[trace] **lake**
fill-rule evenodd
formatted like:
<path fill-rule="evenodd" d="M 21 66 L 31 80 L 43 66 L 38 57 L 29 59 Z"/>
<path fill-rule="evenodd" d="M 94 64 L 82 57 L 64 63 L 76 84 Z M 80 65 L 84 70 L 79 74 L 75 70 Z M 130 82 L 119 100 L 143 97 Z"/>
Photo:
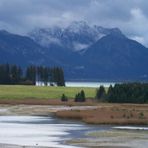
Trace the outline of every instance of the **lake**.
<path fill-rule="evenodd" d="M 117 83 L 113 82 L 71 82 L 67 81 L 69 82 L 65 82 L 66 87 L 86 87 L 97 88 L 101 86 L 108 87 L 111 85 L 113 86 Z M 36 86 L 44 86 L 44 83 L 42 82 L 36 82 Z M 50 86 L 50 83 L 46 84 L 49 86 Z"/>
<path fill-rule="evenodd" d="M 113 86 L 117 83 L 111 82 L 66 82 L 66 86 L 69 87 L 86 87 L 97 88 L 101 86 L 108 87 L 111 85 Z"/>

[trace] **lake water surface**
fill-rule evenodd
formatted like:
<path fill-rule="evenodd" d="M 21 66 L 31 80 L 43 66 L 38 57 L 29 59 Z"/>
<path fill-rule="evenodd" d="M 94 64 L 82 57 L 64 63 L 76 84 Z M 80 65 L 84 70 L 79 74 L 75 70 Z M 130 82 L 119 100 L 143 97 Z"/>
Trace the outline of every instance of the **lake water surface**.
<path fill-rule="evenodd" d="M 69 87 L 86 87 L 97 88 L 101 86 L 108 87 L 111 85 L 113 86 L 116 84 L 113 82 L 66 82 L 66 86 Z"/>
<path fill-rule="evenodd" d="M 108 87 L 111 85 L 113 86 L 117 83 L 113 82 L 67 82 L 69 81 L 65 82 L 66 87 L 86 87 L 97 88 L 101 86 Z M 36 86 L 44 86 L 45 85 L 44 82 L 36 82 Z M 50 86 L 50 83 L 47 83 L 48 86 Z"/>

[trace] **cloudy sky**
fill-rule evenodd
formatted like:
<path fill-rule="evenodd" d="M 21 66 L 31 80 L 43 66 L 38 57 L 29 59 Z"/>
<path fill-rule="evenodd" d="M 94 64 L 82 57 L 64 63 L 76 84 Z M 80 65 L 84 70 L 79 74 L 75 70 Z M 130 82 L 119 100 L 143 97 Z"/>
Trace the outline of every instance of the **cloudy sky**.
<path fill-rule="evenodd" d="M 77 21 L 82 20 L 86 21 L 90 24 L 96 24 L 100 26 L 107 27 L 117 27 L 121 29 L 127 36 L 138 41 L 142 43 L 148 47 L 148 10 L 147 8 L 148 4 L 148 0 L 0 0 L 0 29 L 5 29 L 11 32 L 16 33 L 23 34 L 35 28 L 40 27 L 46 27 L 59 24 L 63 26 L 67 25 L 73 21 Z"/>

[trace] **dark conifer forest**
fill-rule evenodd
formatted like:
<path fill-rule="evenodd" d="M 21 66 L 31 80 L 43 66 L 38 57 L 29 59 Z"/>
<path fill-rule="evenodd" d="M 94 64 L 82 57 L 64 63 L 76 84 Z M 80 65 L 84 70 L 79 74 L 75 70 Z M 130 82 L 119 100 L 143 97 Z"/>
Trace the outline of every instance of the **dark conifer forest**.
<path fill-rule="evenodd" d="M 146 83 L 127 83 L 123 84 L 117 84 L 114 86 L 110 86 L 106 92 L 105 89 L 102 85 L 98 90 L 97 88 L 96 95 L 96 99 L 99 101 L 103 101 L 113 103 L 144 103 L 148 103 L 148 84 Z"/>
<path fill-rule="evenodd" d="M 51 67 L 37 66 L 33 66 L 33 65 L 26 67 L 28 68 L 23 69 L 19 66 L 16 65 L 2 64 L 0 66 L 0 84 L 19 85 L 17 84 L 28 85 L 35 85 L 37 81 L 39 81 L 43 82 L 46 86 L 49 82 L 51 85 L 55 84 L 58 86 L 65 86 L 64 73 L 62 68 L 60 67 L 55 67 L 49 68 Z"/>

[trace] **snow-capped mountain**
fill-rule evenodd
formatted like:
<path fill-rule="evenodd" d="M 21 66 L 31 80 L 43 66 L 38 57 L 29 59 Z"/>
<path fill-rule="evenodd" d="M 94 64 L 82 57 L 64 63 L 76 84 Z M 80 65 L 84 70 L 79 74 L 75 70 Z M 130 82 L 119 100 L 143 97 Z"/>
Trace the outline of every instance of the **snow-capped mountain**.
<path fill-rule="evenodd" d="M 62 46 L 64 48 L 69 49 L 75 51 L 77 51 L 88 48 L 89 47 L 97 41 L 103 37 L 113 32 L 120 32 L 120 30 L 116 28 L 110 29 L 105 28 L 97 26 L 96 25 L 92 26 L 88 25 L 86 22 L 82 21 L 78 22 L 74 22 L 72 23 L 68 26 L 64 28 L 58 26 L 49 28 L 41 29 L 36 29 L 29 33 L 29 35 L 33 40 L 41 45 L 41 46 L 46 47 L 50 47 L 50 46 L 55 44 L 56 45 Z"/>
<path fill-rule="evenodd" d="M 4 63 L 17 64 L 24 67 L 31 64 L 36 65 L 59 66 L 63 67 L 65 74 L 65 78 L 71 80 L 95 80 L 106 81 L 143 80 L 148 80 L 148 71 L 147 67 L 148 63 L 148 49 L 136 41 L 128 39 L 118 28 L 109 29 L 97 26 L 91 26 L 84 22 L 74 22 L 68 26 L 64 28 L 56 26 L 51 28 L 45 29 L 36 29 L 30 33 L 29 33 L 28 37 L 23 36 L 10 33 L 4 30 L 0 31 L 0 63 Z"/>

